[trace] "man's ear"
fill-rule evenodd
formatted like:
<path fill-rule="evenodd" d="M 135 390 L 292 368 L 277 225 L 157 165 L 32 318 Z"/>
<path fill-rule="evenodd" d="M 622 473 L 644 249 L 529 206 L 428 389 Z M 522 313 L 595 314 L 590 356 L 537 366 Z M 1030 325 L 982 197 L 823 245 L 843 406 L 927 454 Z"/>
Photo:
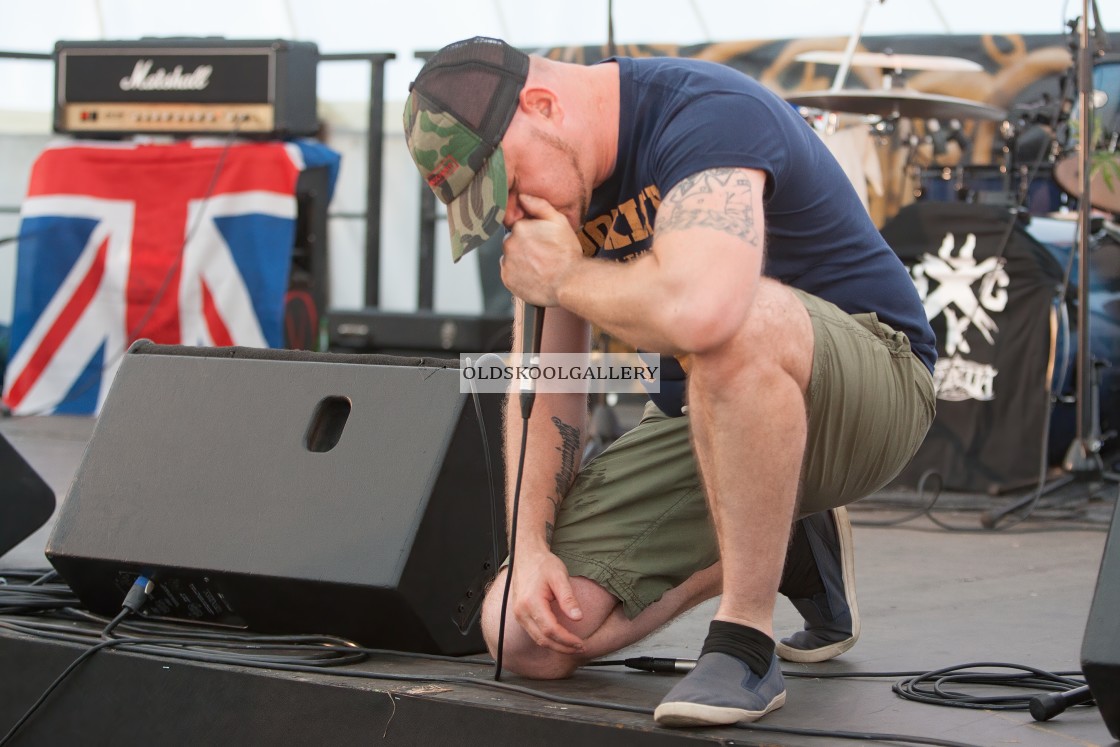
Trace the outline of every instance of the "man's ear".
<path fill-rule="evenodd" d="M 562 118 L 562 111 L 556 93 L 548 88 L 541 86 L 522 89 L 519 96 L 519 106 L 526 114 L 550 120 L 555 120 L 557 125 Z"/>

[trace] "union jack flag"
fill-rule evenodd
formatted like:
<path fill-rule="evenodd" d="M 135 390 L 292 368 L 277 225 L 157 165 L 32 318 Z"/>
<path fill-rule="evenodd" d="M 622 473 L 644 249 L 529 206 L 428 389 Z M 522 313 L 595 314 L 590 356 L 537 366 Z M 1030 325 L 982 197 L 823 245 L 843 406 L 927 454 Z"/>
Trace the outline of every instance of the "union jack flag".
<path fill-rule="evenodd" d="M 10 358 L 5 377 L 4 402 L 17 414 L 53 412 L 79 414 L 98 413 L 125 349 L 136 339 L 184 345 L 279 347 L 283 344 L 283 305 L 289 277 L 296 213 L 295 185 L 310 146 L 292 143 L 225 143 L 191 140 L 172 144 L 96 143 L 73 141 L 46 148 L 33 167 L 27 198 L 22 205 Z"/>

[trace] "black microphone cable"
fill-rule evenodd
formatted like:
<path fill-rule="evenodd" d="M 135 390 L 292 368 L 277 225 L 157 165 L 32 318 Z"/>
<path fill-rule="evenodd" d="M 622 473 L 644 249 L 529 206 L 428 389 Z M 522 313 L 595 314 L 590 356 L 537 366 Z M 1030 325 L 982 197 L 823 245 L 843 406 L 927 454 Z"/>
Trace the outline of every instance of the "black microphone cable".
<path fill-rule="evenodd" d="M 101 631 L 102 640 L 86 649 L 64 670 L 54 680 L 3 737 L 0 737 L 0 747 L 7 745 L 16 734 L 47 700 L 52 693 L 83 663 L 104 648 L 120 645 L 121 641 L 113 637 L 112 632 L 126 617 L 139 612 L 147 602 L 154 587 L 150 579 L 141 574 L 135 581 L 128 591 L 122 604 L 122 609 Z"/>
<path fill-rule="evenodd" d="M 1036 708 L 1031 702 L 1039 697 L 1038 690 L 1048 693 L 1071 694 L 1086 684 L 1078 672 L 1049 672 L 1030 666 L 999 662 L 976 662 L 934 670 L 898 681 L 891 690 L 904 699 L 927 704 L 984 710 L 1030 710 L 1033 716 Z M 984 695 L 953 689 L 957 685 L 1000 688 L 1001 694 Z M 1008 688 L 1029 691 L 1009 694 L 1003 692 Z M 1063 707 L 1050 714 L 1056 715 Z M 1003 669 L 1011 672 L 991 671 Z"/>
<path fill-rule="evenodd" d="M 500 609 L 498 638 L 496 648 L 494 681 L 500 681 L 502 672 L 506 617 L 513 573 L 516 544 L 520 494 L 525 460 L 528 428 L 528 418 L 523 418 L 520 446 L 511 516 L 511 525 L 507 570 Z"/>
<path fill-rule="evenodd" d="M 506 618 L 514 568 L 520 497 L 526 451 L 529 422 L 535 399 L 536 391 L 534 380 L 527 376 L 521 379 L 519 399 L 522 419 L 521 437 L 512 506 L 508 562 L 500 610 L 498 638 L 496 647 L 494 681 L 501 681 Z M 520 350 L 523 357 L 530 350 L 530 366 L 539 365 L 545 308 L 525 303 L 522 322 L 522 344 Z"/>
<path fill-rule="evenodd" d="M 474 377 L 468 378 L 474 409 L 479 426 L 486 474 L 490 499 L 490 511 L 492 542 L 492 553 L 494 574 L 487 581 L 492 581 L 501 561 L 501 533 L 505 531 L 500 518 L 499 500 L 494 479 L 493 463 L 484 415 Z M 501 362 L 501 358 L 497 354 L 487 352 L 474 361 L 468 357 L 465 362 L 467 368 L 482 366 L 485 359 L 492 358 Z"/>

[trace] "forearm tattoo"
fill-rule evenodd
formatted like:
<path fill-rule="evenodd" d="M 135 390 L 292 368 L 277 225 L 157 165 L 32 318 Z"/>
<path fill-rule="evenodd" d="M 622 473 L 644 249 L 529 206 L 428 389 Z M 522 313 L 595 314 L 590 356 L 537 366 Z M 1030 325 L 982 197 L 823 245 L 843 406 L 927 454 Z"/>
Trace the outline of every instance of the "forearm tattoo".
<path fill-rule="evenodd" d="M 554 508 L 552 521 L 545 524 L 547 541 L 551 544 L 555 521 L 558 516 L 561 503 L 575 479 L 581 436 L 579 429 L 566 423 L 554 416 L 551 421 L 557 429 L 561 438 L 561 445 L 557 448 L 561 453 L 561 462 L 559 468 L 554 477 L 556 494 L 548 497 Z"/>
<path fill-rule="evenodd" d="M 657 234 L 696 227 L 704 227 L 718 230 L 745 241 L 756 248 L 762 245 L 754 212 L 754 195 L 751 181 L 741 168 L 718 168 L 700 172 L 683 180 L 672 188 L 661 205 L 655 225 Z"/>

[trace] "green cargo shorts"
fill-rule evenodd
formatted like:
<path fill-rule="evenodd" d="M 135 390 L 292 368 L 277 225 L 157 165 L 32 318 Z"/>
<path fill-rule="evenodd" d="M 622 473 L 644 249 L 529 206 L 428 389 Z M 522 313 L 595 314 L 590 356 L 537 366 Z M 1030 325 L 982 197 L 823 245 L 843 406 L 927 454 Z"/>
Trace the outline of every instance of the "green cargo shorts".
<path fill-rule="evenodd" d="M 690 442 L 688 416 L 671 418 L 649 402 L 640 423 L 582 469 L 560 508 L 551 548 L 567 565 L 570 575 L 587 577 L 607 589 L 623 603 L 625 614 L 631 619 L 669 590 L 718 560 L 718 549 Z M 931 373 L 911 351 L 907 336 L 878 321 L 874 314 L 849 315 L 831 303 L 795 290 L 811 316 L 815 344 L 811 381 L 807 398 L 809 420 L 799 510 L 804 515 L 851 503 L 886 485 L 912 458 L 933 420 L 935 400 Z"/>

